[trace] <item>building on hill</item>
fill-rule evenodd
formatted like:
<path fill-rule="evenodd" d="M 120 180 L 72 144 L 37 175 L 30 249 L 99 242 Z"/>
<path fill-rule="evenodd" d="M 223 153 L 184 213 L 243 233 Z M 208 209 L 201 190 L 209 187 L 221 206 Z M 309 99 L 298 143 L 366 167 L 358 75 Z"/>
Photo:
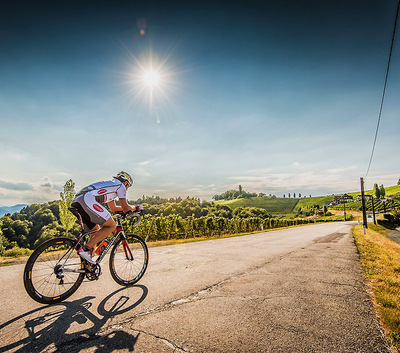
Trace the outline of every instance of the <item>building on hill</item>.
<path fill-rule="evenodd" d="M 334 206 L 342 203 L 353 202 L 354 200 L 352 196 L 345 193 L 346 194 L 335 196 L 333 201 L 331 202 L 330 206 Z"/>

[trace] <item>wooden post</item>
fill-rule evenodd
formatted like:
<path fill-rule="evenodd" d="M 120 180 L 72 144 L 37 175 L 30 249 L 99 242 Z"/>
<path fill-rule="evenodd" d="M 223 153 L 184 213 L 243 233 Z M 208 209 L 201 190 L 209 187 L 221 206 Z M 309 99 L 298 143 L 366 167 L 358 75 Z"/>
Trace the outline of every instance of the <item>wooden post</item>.
<path fill-rule="evenodd" d="M 376 226 L 375 208 L 374 207 L 374 198 L 372 194 L 372 203 L 373 217 L 373 221 Z"/>
<path fill-rule="evenodd" d="M 346 221 L 346 203 L 345 202 L 343 203 L 344 207 L 344 221 Z"/>
<path fill-rule="evenodd" d="M 362 203 L 363 219 L 364 235 L 365 233 L 365 229 L 369 228 L 368 227 L 367 222 L 366 207 L 365 203 L 364 186 L 364 181 L 362 177 L 360 178 L 361 188 L 361 193 Z"/>
<path fill-rule="evenodd" d="M 157 215 L 156 213 L 153 217 L 150 227 L 148 231 L 148 233 L 145 239 L 145 242 L 147 242 L 149 237 L 150 236 L 152 227 L 155 219 Z"/>

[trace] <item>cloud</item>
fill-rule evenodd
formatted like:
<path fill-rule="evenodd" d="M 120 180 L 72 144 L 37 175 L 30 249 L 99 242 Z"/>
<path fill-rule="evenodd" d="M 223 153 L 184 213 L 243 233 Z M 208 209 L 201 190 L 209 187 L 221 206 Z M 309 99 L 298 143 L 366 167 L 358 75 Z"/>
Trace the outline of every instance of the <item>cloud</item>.
<path fill-rule="evenodd" d="M 137 164 L 141 166 L 147 165 L 151 162 L 149 161 L 144 161 L 139 163 Z"/>
<path fill-rule="evenodd" d="M 21 191 L 28 190 L 33 190 L 34 188 L 31 184 L 22 182 L 12 182 L 8 181 L 0 180 L 0 187 L 4 189 L 11 190 Z"/>
<path fill-rule="evenodd" d="M 330 173 L 334 174 L 338 174 L 353 170 L 357 169 L 357 166 L 353 165 L 351 166 L 344 167 L 338 168 L 328 169 L 327 172 Z"/>
<path fill-rule="evenodd" d="M 253 192 L 259 192 L 276 193 L 280 194 L 290 192 L 313 193 L 317 193 L 325 195 L 333 193 L 338 193 L 346 191 L 353 191 L 357 189 L 359 180 L 357 176 L 352 174 L 358 169 L 354 166 L 347 166 L 338 168 L 326 169 L 325 170 L 316 166 L 299 164 L 297 165 L 291 164 L 296 167 L 297 173 L 292 173 L 288 172 L 276 173 L 263 169 L 258 170 L 253 170 L 239 176 L 232 176 L 227 179 L 235 182 L 235 184 L 231 184 L 231 188 L 236 188 L 239 183 L 246 191 Z"/>
<path fill-rule="evenodd" d="M 48 177 L 44 177 L 41 181 L 31 182 L 32 183 L 18 181 L 0 180 L 0 204 L 10 205 L 10 206 L 21 203 L 27 204 L 36 203 L 41 203 L 59 199 L 59 193 L 62 188 L 62 186 L 53 183 Z"/>

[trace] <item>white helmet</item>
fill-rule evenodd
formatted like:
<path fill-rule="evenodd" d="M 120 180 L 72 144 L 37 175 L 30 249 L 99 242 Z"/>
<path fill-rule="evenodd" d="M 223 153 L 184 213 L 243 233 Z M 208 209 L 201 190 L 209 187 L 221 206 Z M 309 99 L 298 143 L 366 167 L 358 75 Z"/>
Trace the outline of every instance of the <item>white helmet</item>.
<path fill-rule="evenodd" d="M 134 182 L 132 178 L 129 173 L 122 171 L 115 176 L 113 177 L 116 179 L 120 180 L 122 182 L 126 181 L 128 182 L 128 186 L 130 187 L 132 186 Z"/>

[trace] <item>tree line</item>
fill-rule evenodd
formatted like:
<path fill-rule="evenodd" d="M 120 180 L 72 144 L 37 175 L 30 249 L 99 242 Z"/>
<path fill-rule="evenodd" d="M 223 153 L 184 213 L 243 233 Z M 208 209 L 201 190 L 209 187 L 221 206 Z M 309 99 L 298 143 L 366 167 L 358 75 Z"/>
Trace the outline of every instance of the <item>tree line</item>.
<path fill-rule="evenodd" d="M 71 179 L 64 185 L 64 191 L 60 193 L 60 200 L 53 201 L 41 204 L 32 204 L 23 208 L 19 213 L 7 214 L 0 219 L 0 252 L 16 247 L 34 249 L 43 242 L 54 237 L 69 235 L 78 235 L 80 229 L 75 217 L 68 210 L 74 195 L 74 184 Z M 257 217 L 264 219 L 272 217 L 266 210 L 252 207 L 232 209 L 227 206 L 216 204 L 212 202 L 202 201 L 197 198 L 161 198 L 157 196 L 144 196 L 130 203 L 137 204 L 142 204 L 148 216 L 158 217 L 158 223 L 172 216 L 179 224 L 179 219 L 203 219 L 207 218 L 218 219 L 248 218 Z"/>
<path fill-rule="evenodd" d="M 212 197 L 214 201 L 223 200 L 233 200 L 242 198 L 261 197 L 265 197 L 276 198 L 276 195 L 269 194 L 271 195 L 268 196 L 264 193 L 253 193 L 247 192 L 243 189 L 241 185 L 240 184 L 237 190 L 236 189 L 228 190 L 223 193 L 219 195 L 217 194 Z M 290 197 L 296 198 L 296 194 L 295 192 L 293 193 L 288 193 L 288 198 L 292 198 Z M 298 198 L 302 198 L 302 194 L 298 192 L 297 197 Z M 283 198 L 286 198 L 286 194 L 283 194 Z M 304 198 L 307 196 L 303 196 Z M 311 197 L 311 195 L 308 196 Z"/>
<path fill-rule="evenodd" d="M 130 203 L 143 205 L 147 215 L 139 225 L 138 231 L 145 235 L 151 233 L 154 240 L 174 237 L 208 235 L 258 230 L 311 222 L 308 220 L 279 219 L 270 215 L 265 209 L 253 207 L 240 207 L 233 210 L 225 205 L 220 205 L 214 202 L 202 201 L 197 198 L 162 198 L 158 196 L 143 196 Z M 32 250 L 46 240 L 60 236 L 75 236 L 79 234 L 80 229 L 76 219 L 68 210 L 75 193 L 73 180 L 68 180 L 60 194 L 60 200 L 53 201 L 41 204 L 32 204 L 23 208 L 19 213 L 7 214 L 0 219 L 0 255 L 4 250 L 16 248 L 24 248 Z M 233 190 L 225 192 L 223 197 L 252 197 L 258 195 L 245 192 L 240 185 L 239 190 Z M 316 213 L 316 206 L 309 209 L 300 210 L 300 215 L 305 216 Z"/>

